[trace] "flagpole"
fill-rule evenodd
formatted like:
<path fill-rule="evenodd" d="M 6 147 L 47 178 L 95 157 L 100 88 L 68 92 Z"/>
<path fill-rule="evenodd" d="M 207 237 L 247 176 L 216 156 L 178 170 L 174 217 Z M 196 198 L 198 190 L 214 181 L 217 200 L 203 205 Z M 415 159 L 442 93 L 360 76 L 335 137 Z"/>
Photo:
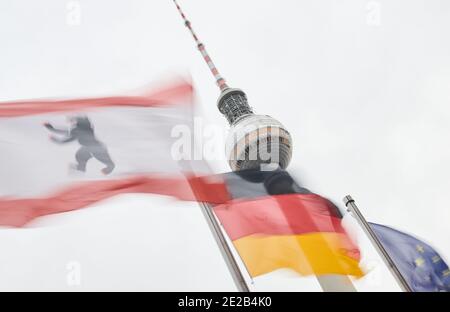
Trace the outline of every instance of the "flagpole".
<path fill-rule="evenodd" d="M 357 206 L 354 199 L 350 195 L 346 195 L 343 200 L 348 212 L 350 212 L 357 221 L 367 235 L 381 257 L 391 272 L 401 288 L 405 292 L 412 292 L 412 290 L 407 282 L 382 244 L 376 235 L 373 231 L 369 224 L 365 219 Z"/>
<path fill-rule="evenodd" d="M 219 248 L 232 276 L 236 286 L 240 292 L 250 292 L 250 290 L 228 244 L 225 238 L 218 222 L 212 210 L 212 206 L 204 202 L 199 202 L 202 211 Z"/>
<path fill-rule="evenodd" d="M 223 233 L 220 225 L 216 218 L 212 209 L 212 205 L 208 203 L 199 201 L 198 203 L 211 231 L 224 260 L 229 270 L 235 284 L 239 292 L 250 292 L 250 290 L 243 275 L 237 262 L 236 261 L 232 252 Z M 189 169 L 188 172 L 194 172 L 191 162 L 180 162 L 180 166 L 185 169 Z M 213 172 L 206 162 L 204 164 L 206 167 L 208 172 Z M 190 187 L 196 197 L 196 191 L 194 187 Z"/>

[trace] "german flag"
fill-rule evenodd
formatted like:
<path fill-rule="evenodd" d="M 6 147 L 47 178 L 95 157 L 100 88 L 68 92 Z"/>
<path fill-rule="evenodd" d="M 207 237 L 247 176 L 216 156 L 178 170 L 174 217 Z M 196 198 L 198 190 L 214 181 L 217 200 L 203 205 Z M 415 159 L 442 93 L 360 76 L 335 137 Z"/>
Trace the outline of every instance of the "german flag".
<path fill-rule="evenodd" d="M 259 276 L 283 268 L 289 268 L 303 275 L 312 275 L 337 274 L 359 276 L 364 275 L 359 266 L 360 255 L 358 248 L 353 244 L 342 227 L 341 222 L 342 217 L 337 207 L 328 200 L 299 186 L 294 181 L 286 171 L 278 170 L 273 172 L 251 171 L 244 171 L 237 173 L 231 173 L 224 175 L 228 189 L 233 199 L 227 202 L 214 207 L 214 211 L 234 245 L 252 277 Z"/>

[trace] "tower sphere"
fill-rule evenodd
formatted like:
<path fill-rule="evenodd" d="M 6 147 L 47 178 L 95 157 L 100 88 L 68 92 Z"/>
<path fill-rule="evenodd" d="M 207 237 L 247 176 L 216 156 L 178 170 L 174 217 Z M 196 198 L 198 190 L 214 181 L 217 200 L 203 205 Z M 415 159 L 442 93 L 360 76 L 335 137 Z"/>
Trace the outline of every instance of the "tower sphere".
<path fill-rule="evenodd" d="M 242 90 L 229 88 L 223 91 L 218 101 L 218 107 L 221 113 L 225 115 L 231 126 L 227 140 L 226 147 L 226 153 L 229 165 L 233 171 L 248 169 L 259 169 L 279 167 L 285 169 L 288 165 L 292 156 L 292 139 L 289 133 L 281 123 L 270 116 L 254 114 L 248 103 L 246 95 Z"/>

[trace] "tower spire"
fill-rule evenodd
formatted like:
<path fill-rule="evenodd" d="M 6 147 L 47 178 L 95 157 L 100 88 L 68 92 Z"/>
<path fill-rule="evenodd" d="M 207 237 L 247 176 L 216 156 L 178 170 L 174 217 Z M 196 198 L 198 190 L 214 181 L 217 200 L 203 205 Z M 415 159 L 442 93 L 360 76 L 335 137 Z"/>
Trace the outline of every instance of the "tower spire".
<path fill-rule="evenodd" d="M 178 0 L 173 0 L 173 1 L 177 8 L 180 14 L 184 21 L 185 25 L 189 30 L 191 34 L 197 45 L 197 47 L 202 55 L 204 60 L 207 64 L 216 81 L 217 84 L 221 91 L 223 91 L 229 88 L 225 80 L 221 75 L 213 62 L 206 49 L 203 43 L 199 39 L 192 27 L 191 22 L 187 18 L 177 1 Z"/>

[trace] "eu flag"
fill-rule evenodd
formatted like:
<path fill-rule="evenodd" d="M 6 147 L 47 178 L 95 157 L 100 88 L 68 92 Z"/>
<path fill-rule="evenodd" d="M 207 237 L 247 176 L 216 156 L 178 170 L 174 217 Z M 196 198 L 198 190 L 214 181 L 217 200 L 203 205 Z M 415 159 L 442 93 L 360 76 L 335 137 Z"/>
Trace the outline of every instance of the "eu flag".
<path fill-rule="evenodd" d="M 371 227 L 382 244 L 413 291 L 420 292 L 446 292 L 450 291 L 450 271 L 448 266 L 436 251 L 429 245 L 409 235 L 386 226 L 370 223 Z"/>

